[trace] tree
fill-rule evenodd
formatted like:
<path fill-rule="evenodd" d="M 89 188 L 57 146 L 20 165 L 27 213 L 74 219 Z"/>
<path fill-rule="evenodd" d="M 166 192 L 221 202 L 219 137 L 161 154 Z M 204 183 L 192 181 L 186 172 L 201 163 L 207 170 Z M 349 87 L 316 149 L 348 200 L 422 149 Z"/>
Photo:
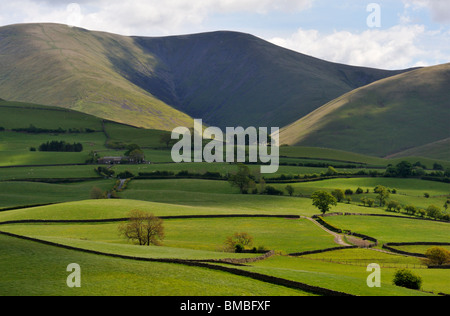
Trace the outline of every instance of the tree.
<path fill-rule="evenodd" d="M 329 166 L 328 169 L 327 173 L 325 174 L 328 176 L 332 176 L 338 174 L 338 172 L 333 166 Z"/>
<path fill-rule="evenodd" d="M 398 176 L 406 178 L 412 175 L 412 172 L 413 168 L 411 163 L 407 161 L 401 161 L 396 167 L 396 169 Z"/>
<path fill-rule="evenodd" d="M 345 195 L 344 191 L 340 189 L 337 189 L 333 191 L 332 194 L 337 200 L 339 202 L 343 202 L 341 201 L 345 199 Z"/>
<path fill-rule="evenodd" d="M 444 205 L 444 209 L 447 211 L 450 204 L 450 200 L 448 198 Z"/>
<path fill-rule="evenodd" d="M 413 215 L 417 212 L 417 208 L 415 206 L 411 205 L 406 205 L 408 206 L 404 206 L 406 207 L 404 208 L 407 213 L 408 214 Z"/>
<path fill-rule="evenodd" d="M 253 237 L 247 233 L 243 232 L 241 233 L 236 233 L 232 236 L 228 237 L 227 238 L 225 242 L 226 246 L 231 250 L 238 252 L 242 252 L 245 248 L 246 247 L 251 247 L 253 243 Z"/>
<path fill-rule="evenodd" d="M 359 195 L 364 193 L 364 190 L 361 188 L 359 186 L 355 193 Z"/>
<path fill-rule="evenodd" d="M 337 206 L 337 200 L 334 196 L 329 193 L 325 191 L 318 191 L 312 194 L 313 205 L 317 207 L 324 215 L 331 210 L 331 206 Z"/>
<path fill-rule="evenodd" d="M 160 138 L 160 142 L 161 144 L 165 144 L 167 147 L 168 149 L 170 145 L 173 141 L 172 137 L 170 133 L 164 133 L 162 134 L 161 134 Z"/>
<path fill-rule="evenodd" d="M 387 199 L 389 198 L 390 194 L 389 190 L 386 187 L 379 185 L 374 189 L 374 192 L 378 194 L 377 199 L 378 200 L 380 201 L 380 207 L 385 205 Z"/>
<path fill-rule="evenodd" d="M 438 265 L 438 266 L 446 264 L 446 263 L 450 263 L 450 251 L 440 247 L 434 247 L 429 249 L 428 249 L 425 254 L 428 260 L 427 261 L 429 265 Z"/>
<path fill-rule="evenodd" d="M 368 199 L 367 197 L 362 197 L 360 200 L 360 202 L 364 205 L 362 206 L 366 206 Z"/>
<path fill-rule="evenodd" d="M 293 195 L 295 191 L 296 190 L 292 187 L 294 186 L 289 185 L 287 186 L 285 187 L 287 188 L 285 188 L 289 195 L 289 196 L 293 196 Z"/>
<path fill-rule="evenodd" d="M 394 277 L 393 283 L 398 286 L 416 290 L 420 290 L 422 286 L 422 278 L 413 274 L 411 271 L 404 269 L 397 271 Z"/>
<path fill-rule="evenodd" d="M 133 163 L 140 163 L 144 162 L 145 158 L 145 156 L 144 152 L 140 149 L 136 149 L 129 153 L 128 158 L 129 156 L 129 161 Z"/>
<path fill-rule="evenodd" d="M 272 186 L 267 186 L 264 191 L 263 194 L 268 195 L 279 196 L 283 195 L 283 191 L 277 189 Z"/>
<path fill-rule="evenodd" d="M 432 218 L 436 219 L 440 219 L 442 216 L 442 212 L 440 208 L 434 205 L 432 205 L 427 208 L 427 215 Z"/>
<path fill-rule="evenodd" d="M 248 192 L 248 189 L 251 182 L 252 181 L 251 174 L 249 167 L 245 165 L 239 163 L 238 168 L 238 172 L 235 174 L 230 176 L 229 178 L 229 182 L 230 182 L 232 186 L 238 187 L 241 193 L 243 194 Z"/>
<path fill-rule="evenodd" d="M 97 187 L 93 187 L 91 190 L 90 195 L 90 199 L 97 200 L 101 199 L 105 199 L 106 197 L 106 195 L 104 191 Z"/>
<path fill-rule="evenodd" d="M 368 207 L 372 207 L 374 205 L 375 201 L 374 199 L 369 198 L 368 197 L 367 202 Z"/>
<path fill-rule="evenodd" d="M 142 246 L 160 245 L 165 236 L 164 231 L 163 220 L 154 216 L 153 214 L 148 213 L 138 210 L 132 210 L 129 215 L 129 220 L 125 223 L 119 225 L 119 230 L 120 234 L 124 236 L 129 240 L 138 244 Z"/>
<path fill-rule="evenodd" d="M 387 210 L 390 211 L 395 211 L 400 205 L 400 203 L 396 201 L 392 200 L 387 203 Z"/>
<path fill-rule="evenodd" d="M 129 157 L 131 153 L 135 150 L 142 150 L 140 146 L 136 144 L 129 144 L 131 145 L 127 145 L 126 148 L 127 150 L 124 155 L 127 157 Z"/>

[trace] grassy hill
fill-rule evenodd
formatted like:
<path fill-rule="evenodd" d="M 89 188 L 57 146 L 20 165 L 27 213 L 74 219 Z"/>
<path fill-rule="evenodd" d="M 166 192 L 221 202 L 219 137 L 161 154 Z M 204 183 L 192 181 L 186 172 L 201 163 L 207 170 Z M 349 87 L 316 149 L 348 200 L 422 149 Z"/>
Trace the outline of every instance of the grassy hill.
<path fill-rule="evenodd" d="M 421 146 L 409 149 L 395 154 L 388 158 L 398 158 L 411 156 L 422 157 L 429 157 L 444 160 L 450 160 L 450 138 L 442 140 Z"/>
<path fill-rule="evenodd" d="M 323 104 L 344 93 L 399 72 L 355 67 L 332 63 L 321 60 L 279 47 L 251 35 L 232 32 L 214 32 L 210 33 L 158 38 L 135 38 L 136 43 L 145 51 L 163 61 L 164 68 L 157 67 L 156 72 L 157 76 L 150 81 L 138 71 L 129 67 L 126 70 L 132 81 L 159 98 L 190 115 L 204 119 L 208 124 L 221 127 L 232 126 L 277 126 L 281 127 L 293 122 L 293 118 L 304 116 Z"/>
<path fill-rule="evenodd" d="M 110 34 L 90 32 L 77 28 L 53 24 L 30 24 L 9 26 L 0 28 L 0 94 L 3 99 L 66 107 L 104 118 L 141 127 L 170 130 L 177 126 L 191 126 L 192 120 L 187 115 L 174 109 L 121 76 L 116 70 L 114 60 L 120 59 L 127 60 L 144 68 L 150 77 L 157 64 L 156 60 L 139 49 L 130 38 Z"/>
<path fill-rule="evenodd" d="M 344 93 L 399 72 L 355 67 L 330 63 L 281 48 L 250 35 L 231 32 L 221 32 L 161 38 L 127 37 L 53 24 L 28 24 L 0 27 L 0 95 L 3 99 L 66 107 L 104 118 L 141 127 L 166 130 L 172 130 L 176 126 L 191 126 L 193 121 L 188 115 L 203 118 L 206 124 L 220 126 L 285 126 Z"/>
<path fill-rule="evenodd" d="M 448 105 L 448 89 L 450 82 L 450 63 L 417 70 L 382 80 L 344 95 L 325 105 L 314 112 L 285 128 L 281 132 L 281 143 L 332 148 L 381 157 L 390 156 L 414 148 L 409 154 L 429 156 L 448 160 L 450 156 L 449 147 L 440 141 L 448 138 L 450 134 L 448 119 L 450 112 Z M 428 146 L 443 148 L 434 156 L 429 152 L 425 153 L 422 146 Z"/>
<path fill-rule="evenodd" d="M 150 148 L 161 148 L 160 138 L 166 131 L 139 128 L 101 119 L 97 117 L 73 110 L 63 108 L 16 102 L 0 101 L 0 166 L 39 165 L 81 164 L 85 163 L 91 151 L 97 152 L 100 156 L 120 156 L 125 152 L 124 148 L 128 145 L 136 143 L 150 152 L 148 156 L 153 161 L 160 159 L 167 161 L 170 157 L 170 151 L 150 150 Z M 70 143 L 82 143 L 83 151 L 79 153 L 30 151 L 30 148 L 36 148 L 49 141 L 64 141 Z M 34 132 L 29 128 L 35 128 Z"/>

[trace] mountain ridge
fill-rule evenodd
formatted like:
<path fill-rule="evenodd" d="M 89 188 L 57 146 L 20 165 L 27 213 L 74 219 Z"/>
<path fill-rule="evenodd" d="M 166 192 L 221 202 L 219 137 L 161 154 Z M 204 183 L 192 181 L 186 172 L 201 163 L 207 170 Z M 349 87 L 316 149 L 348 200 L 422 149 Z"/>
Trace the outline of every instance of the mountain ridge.
<path fill-rule="evenodd" d="M 177 126 L 192 126 L 192 118 L 202 118 L 205 124 L 219 126 L 285 126 L 337 97 L 357 87 L 410 70 L 390 71 L 343 65 L 328 62 L 279 47 L 249 34 L 225 31 L 166 37 L 129 37 L 55 24 L 23 24 L 0 27 L 0 94 L 4 99 L 66 107 L 111 120 L 140 127 L 169 130 Z"/>
<path fill-rule="evenodd" d="M 290 145 L 299 145 L 306 146 L 313 144 L 318 147 L 337 148 L 380 157 L 393 156 L 402 152 L 432 144 L 450 137 L 450 130 L 448 123 L 450 112 L 448 105 L 448 86 L 450 86 L 450 63 L 420 69 L 381 80 L 343 95 L 281 130 L 280 142 Z M 440 156 L 450 155 L 450 150 L 448 150 Z"/>

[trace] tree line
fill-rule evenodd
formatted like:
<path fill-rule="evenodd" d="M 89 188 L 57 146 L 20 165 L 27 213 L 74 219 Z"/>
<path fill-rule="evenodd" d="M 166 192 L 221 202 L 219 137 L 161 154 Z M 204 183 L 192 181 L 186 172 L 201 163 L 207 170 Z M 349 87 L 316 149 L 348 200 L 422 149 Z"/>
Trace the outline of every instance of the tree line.
<path fill-rule="evenodd" d="M 44 143 L 39 146 L 39 151 L 44 152 L 82 152 L 83 150 L 83 145 L 80 143 L 75 143 L 71 144 L 64 141 L 49 141 L 45 143 Z M 33 147 L 31 150 L 33 151 Z"/>

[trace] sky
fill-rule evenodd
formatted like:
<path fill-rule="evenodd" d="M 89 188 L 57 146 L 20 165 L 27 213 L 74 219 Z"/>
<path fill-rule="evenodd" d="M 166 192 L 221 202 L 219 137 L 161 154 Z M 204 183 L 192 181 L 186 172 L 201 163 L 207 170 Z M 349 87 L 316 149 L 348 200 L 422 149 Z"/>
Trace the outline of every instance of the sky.
<path fill-rule="evenodd" d="M 5 1 L 1 0 L 0 5 L 0 25 L 52 22 L 130 36 L 166 36 L 225 30 L 249 33 L 280 46 L 329 61 L 353 65 L 386 69 L 402 69 L 420 66 L 430 66 L 450 62 L 450 0 L 265 0 L 62 0 L 23 0 Z"/>

